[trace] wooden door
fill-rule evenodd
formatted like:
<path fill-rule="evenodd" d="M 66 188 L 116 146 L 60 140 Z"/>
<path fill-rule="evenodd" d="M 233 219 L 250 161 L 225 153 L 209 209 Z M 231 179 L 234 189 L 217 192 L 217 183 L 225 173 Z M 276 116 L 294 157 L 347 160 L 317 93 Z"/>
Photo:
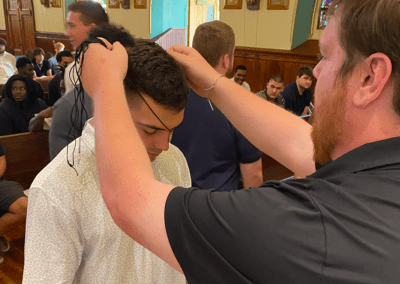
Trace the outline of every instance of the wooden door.
<path fill-rule="evenodd" d="M 13 48 L 16 55 L 21 55 L 25 54 L 26 50 L 35 48 L 35 26 L 33 9 L 32 0 L 4 0 L 4 8 L 6 20 L 7 39 L 8 43 L 8 48 Z"/>

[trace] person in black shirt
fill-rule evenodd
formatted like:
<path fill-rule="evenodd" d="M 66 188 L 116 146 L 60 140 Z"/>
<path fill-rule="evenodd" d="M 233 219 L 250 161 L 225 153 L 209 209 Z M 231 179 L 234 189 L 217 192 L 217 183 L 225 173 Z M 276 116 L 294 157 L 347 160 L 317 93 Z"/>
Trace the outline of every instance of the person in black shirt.
<path fill-rule="evenodd" d="M 312 97 L 312 93 L 310 89 L 309 89 L 312 83 L 313 78 L 312 69 L 308 66 L 301 66 L 298 70 L 296 80 L 285 87 L 281 93 L 281 94 L 285 101 L 285 109 L 290 111 L 299 116 L 308 114 L 308 108 L 310 104 Z"/>
<path fill-rule="evenodd" d="M 227 192 L 208 190 L 174 188 L 156 181 L 144 148 L 132 123 L 124 94 L 122 80 L 126 70 L 126 54 L 123 47 L 117 43 L 108 46 L 108 50 L 99 44 L 91 44 L 85 56 L 82 74 L 83 86 L 94 102 L 97 168 L 103 198 L 116 224 L 136 241 L 152 251 L 178 270 L 183 271 L 189 283 L 323 283 L 334 284 L 374 283 L 397 284 L 400 278 L 400 193 L 400 37 L 398 29 L 400 22 L 399 1 L 386 0 L 332 0 L 331 9 L 338 8 L 325 28 L 319 43 L 322 59 L 313 71 L 316 78 L 314 121 L 312 126 L 296 116 L 252 94 L 219 74 L 193 49 L 183 46 L 173 46 L 168 51 L 183 65 L 191 86 L 197 93 L 211 100 L 244 136 L 258 148 L 304 178 L 285 181 L 267 181 L 258 187 Z M 315 163 L 322 165 L 316 172 Z"/>
<path fill-rule="evenodd" d="M 6 96 L 0 104 L 0 136 L 3 135 L 15 134 L 19 133 L 28 132 L 29 121 L 34 115 L 47 108 L 46 103 L 42 100 L 37 98 L 34 86 L 31 79 L 23 75 L 14 75 L 9 79 L 4 87 L 5 88 Z"/>
<path fill-rule="evenodd" d="M 51 65 L 49 61 L 45 59 L 44 58 L 45 54 L 43 49 L 41 48 L 35 48 L 33 51 L 34 58 L 32 60 L 33 67 L 37 77 L 50 76 L 52 76 L 51 71 Z"/>
<path fill-rule="evenodd" d="M 32 81 L 35 86 L 37 92 L 36 93 L 36 97 L 40 99 L 44 100 L 44 94 L 42 86 L 38 81 L 33 80 L 34 76 L 34 71 L 32 62 L 26 57 L 21 57 L 17 59 L 16 65 L 18 72 L 18 74 L 27 76 L 28 78 L 32 79 Z"/>
<path fill-rule="evenodd" d="M 15 226 L 24 222 L 26 218 L 27 206 L 27 197 L 24 193 L 24 189 L 19 183 L 12 181 L 7 181 L 3 176 L 6 170 L 6 163 L 5 150 L 0 142 L 0 252 L 6 252 L 10 249 L 10 245 L 8 241 L 4 236 L 5 232 L 6 233 Z M 0 256 L 0 263 L 4 262 L 4 258 Z"/>
<path fill-rule="evenodd" d="M 70 51 L 61 51 L 56 56 L 58 64 L 55 72 L 56 72 L 55 76 L 48 82 L 48 104 L 49 106 L 53 106 L 56 101 L 61 97 L 61 89 L 60 85 L 61 81 L 64 77 L 64 71 L 68 64 L 72 62 L 72 55 Z"/>
<path fill-rule="evenodd" d="M 28 58 L 23 56 L 19 58 L 18 58 L 16 62 L 16 67 L 18 71 L 18 74 L 27 76 L 28 78 L 32 79 L 32 83 L 34 84 L 36 91 L 36 97 L 40 99 L 44 100 L 44 94 L 43 89 L 40 83 L 34 80 L 33 81 L 34 73 L 33 66 L 31 60 Z M 6 96 L 5 92 L 5 88 L 3 88 L 2 91 L 2 98 L 3 100 Z"/>

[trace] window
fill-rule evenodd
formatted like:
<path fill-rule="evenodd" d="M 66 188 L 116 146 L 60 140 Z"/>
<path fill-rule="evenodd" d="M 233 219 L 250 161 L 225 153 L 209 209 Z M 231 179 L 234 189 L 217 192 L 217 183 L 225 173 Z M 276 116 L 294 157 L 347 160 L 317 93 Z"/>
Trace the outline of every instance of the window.
<path fill-rule="evenodd" d="M 325 27 L 328 23 L 331 16 L 328 16 L 327 13 L 328 9 L 331 4 L 331 0 L 322 0 L 321 3 L 320 10 L 319 14 L 318 25 L 317 29 L 324 29 Z"/>

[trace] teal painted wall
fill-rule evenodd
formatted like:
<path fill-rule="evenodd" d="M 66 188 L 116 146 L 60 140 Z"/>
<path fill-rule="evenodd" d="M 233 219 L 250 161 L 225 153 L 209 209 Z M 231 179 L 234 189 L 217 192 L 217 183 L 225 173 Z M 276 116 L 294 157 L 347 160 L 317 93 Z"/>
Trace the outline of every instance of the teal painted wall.
<path fill-rule="evenodd" d="M 151 9 L 151 29 L 150 38 L 152 38 L 171 28 L 187 28 L 187 0 L 152 0 Z"/>
<path fill-rule="evenodd" d="M 316 0 L 299 0 L 297 7 L 296 17 L 294 26 L 292 44 L 291 49 L 293 49 L 306 41 L 311 33 L 311 29 L 313 17 L 314 6 Z"/>

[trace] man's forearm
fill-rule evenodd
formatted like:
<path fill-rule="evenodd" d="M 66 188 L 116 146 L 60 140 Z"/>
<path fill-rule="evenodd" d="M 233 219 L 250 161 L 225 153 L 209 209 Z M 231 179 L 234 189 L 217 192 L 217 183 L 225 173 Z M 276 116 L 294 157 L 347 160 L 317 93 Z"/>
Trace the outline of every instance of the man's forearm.
<path fill-rule="evenodd" d="M 233 124 L 253 145 L 291 170 L 303 176 L 309 175 L 315 171 L 315 167 L 313 157 L 313 145 L 310 134 L 311 132 L 311 126 L 300 118 L 275 105 L 264 100 L 252 94 L 226 78 L 221 78 L 210 92 L 212 92 L 210 98 L 216 105 Z"/>

